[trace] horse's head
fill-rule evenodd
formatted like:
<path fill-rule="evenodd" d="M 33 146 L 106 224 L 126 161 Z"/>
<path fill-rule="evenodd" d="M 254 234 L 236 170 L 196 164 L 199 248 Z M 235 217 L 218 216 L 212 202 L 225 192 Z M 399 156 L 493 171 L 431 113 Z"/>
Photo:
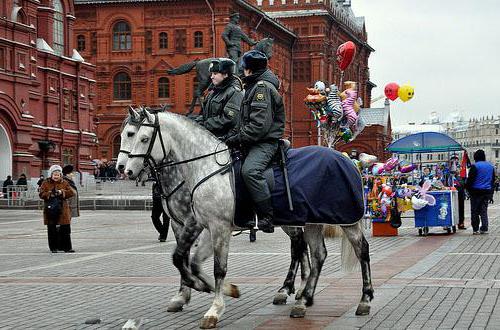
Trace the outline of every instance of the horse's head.
<path fill-rule="evenodd" d="M 255 46 L 254 49 L 258 50 L 262 52 L 267 56 L 268 60 L 270 60 L 273 55 L 273 45 L 274 39 L 270 37 L 269 37 L 261 39 Z"/>
<path fill-rule="evenodd" d="M 125 172 L 129 178 L 134 179 L 141 173 L 143 173 L 146 165 L 153 165 L 158 164 L 166 158 L 170 151 L 169 147 L 168 138 L 164 133 L 162 135 L 160 126 L 156 119 L 159 114 L 154 115 L 147 111 L 144 107 L 140 112 L 140 116 L 144 118 L 137 131 L 134 140 L 130 146 L 130 153 L 125 168 Z"/>
<path fill-rule="evenodd" d="M 128 110 L 129 114 L 125 119 L 122 125 L 120 136 L 121 140 L 120 145 L 120 149 L 117 160 L 116 164 L 116 168 L 119 172 L 123 172 L 126 166 L 128 159 L 128 155 L 131 150 L 132 144 L 134 141 L 136 134 L 143 119 L 140 114 L 140 113 L 130 106 Z"/>

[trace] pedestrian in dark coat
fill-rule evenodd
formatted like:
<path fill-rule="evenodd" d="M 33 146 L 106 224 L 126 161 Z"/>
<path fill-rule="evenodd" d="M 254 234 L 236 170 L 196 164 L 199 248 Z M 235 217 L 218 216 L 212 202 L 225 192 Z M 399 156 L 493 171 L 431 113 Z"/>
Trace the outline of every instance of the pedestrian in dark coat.
<path fill-rule="evenodd" d="M 72 248 L 70 235 L 71 233 L 70 225 L 71 221 L 71 211 L 67 200 L 75 194 L 68 182 L 63 179 L 62 172 L 62 168 L 58 165 L 52 165 L 49 170 L 49 178 L 42 183 L 39 194 L 40 198 L 44 200 L 44 224 L 47 225 L 48 239 L 49 248 L 52 253 L 56 253 L 60 248 L 66 252 L 75 252 Z M 47 203 L 51 197 L 62 198 L 62 210 L 57 218 L 50 218 L 46 208 Z"/>
<path fill-rule="evenodd" d="M 162 196 L 160 188 L 160 184 L 155 181 L 152 187 L 152 193 L 153 201 L 151 217 L 154 226 L 159 234 L 158 240 L 161 242 L 165 242 L 167 238 L 170 220 L 169 216 L 165 213 L 163 208 L 162 201 Z M 162 224 L 161 217 L 163 217 L 163 222 Z"/>
<path fill-rule="evenodd" d="M 493 193 L 495 178 L 495 174 L 493 165 L 486 161 L 484 150 L 479 149 L 474 154 L 475 164 L 471 166 L 466 183 L 466 188 L 470 196 L 471 206 L 471 224 L 473 228 L 473 234 L 484 234 L 488 233 L 488 217 L 487 212 L 488 204 L 493 198 Z M 479 226 L 481 221 L 481 228 Z"/>
<path fill-rule="evenodd" d="M 268 61 L 265 54 L 255 49 L 243 54 L 242 61 L 245 77 L 243 78 L 245 93 L 241 110 L 239 124 L 235 133 L 226 140 L 226 144 L 230 147 L 237 147 L 245 149 L 247 154 L 242 167 L 242 177 L 252 197 L 259 218 L 258 227 L 264 232 L 270 233 L 274 232 L 273 221 L 273 208 L 271 200 L 271 193 L 263 173 L 271 163 L 278 149 L 279 140 L 283 137 L 285 126 L 285 115 L 283 101 L 278 91 L 279 85 L 279 80 L 267 67 Z"/>
<path fill-rule="evenodd" d="M 79 217 L 80 215 L 80 209 L 78 191 L 77 187 L 74 181 L 74 174 L 73 169 L 74 169 L 72 165 L 67 165 L 63 167 L 62 171 L 64 180 L 68 182 L 75 193 L 73 197 L 69 198 L 68 201 L 70 208 L 71 212 L 71 216 L 72 218 Z"/>
<path fill-rule="evenodd" d="M 16 183 L 17 186 L 24 186 L 23 190 L 27 190 L 27 179 L 25 174 L 20 174 L 20 175 Z"/>
<path fill-rule="evenodd" d="M 6 179 L 3 183 L 3 185 L 2 189 L 4 198 L 8 198 L 8 186 L 13 186 L 14 184 L 13 180 L 12 182 L 12 178 L 9 174 Z"/>

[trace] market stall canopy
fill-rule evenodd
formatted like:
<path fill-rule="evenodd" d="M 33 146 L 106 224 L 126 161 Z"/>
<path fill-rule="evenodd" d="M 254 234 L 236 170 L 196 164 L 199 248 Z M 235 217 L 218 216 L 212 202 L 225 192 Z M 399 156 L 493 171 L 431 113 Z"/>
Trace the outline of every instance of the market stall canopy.
<path fill-rule="evenodd" d="M 438 152 L 459 151 L 464 149 L 457 141 L 445 134 L 436 132 L 421 132 L 415 134 L 409 135 L 397 140 L 389 145 L 386 149 L 390 152 L 403 154 L 408 153 L 425 153 Z"/>

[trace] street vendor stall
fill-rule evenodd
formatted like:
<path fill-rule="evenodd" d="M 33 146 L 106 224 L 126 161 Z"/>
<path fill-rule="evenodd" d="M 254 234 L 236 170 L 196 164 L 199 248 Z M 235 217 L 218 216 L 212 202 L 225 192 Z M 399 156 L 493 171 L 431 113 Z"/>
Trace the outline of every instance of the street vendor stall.
<path fill-rule="evenodd" d="M 449 233 L 456 232 L 456 226 L 458 223 L 458 201 L 457 192 L 454 186 L 454 175 L 456 175 L 456 169 L 453 171 L 447 170 L 447 178 L 440 178 L 440 180 L 421 180 L 421 185 L 413 187 L 411 195 L 407 192 L 396 194 L 396 202 L 399 200 L 406 204 L 406 208 L 409 209 L 408 199 L 411 199 L 411 205 L 415 215 L 415 227 L 419 229 L 419 235 L 427 235 L 429 231 L 429 227 L 441 227 Z M 402 138 L 390 144 L 386 149 L 396 154 L 416 154 L 442 152 L 448 152 L 447 159 L 451 159 L 452 154 L 463 150 L 462 146 L 452 138 L 444 134 L 436 132 L 420 132 Z M 422 169 L 422 157 L 419 157 L 420 161 L 420 172 Z M 413 176 L 411 182 L 415 182 Z M 445 185 L 443 181 L 450 184 Z M 419 176 L 422 177 L 422 171 Z"/>

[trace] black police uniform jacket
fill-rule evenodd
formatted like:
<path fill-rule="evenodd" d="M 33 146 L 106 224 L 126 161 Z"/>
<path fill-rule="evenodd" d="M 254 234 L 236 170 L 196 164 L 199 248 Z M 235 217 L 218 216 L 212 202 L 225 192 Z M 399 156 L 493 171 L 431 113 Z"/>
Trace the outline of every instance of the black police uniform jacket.
<path fill-rule="evenodd" d="M 243 145 L 248 147 L 258 143 L 276 141 L 284 136 L 285 124 L 285 114 L 282 96 L 278 93 L 279 81 L 275 75 L 268 68 L 265 71 L 256 73 L 244 78 L 245 88 L 245 97 L 243 101 L 238 132 L 240 141 Z"/>
<path fill-rule="evenodd" d="M 203 118 L 203 126 L 219 138 L 229 134 L 227 133 L 237 125 L 240 115 L 240 108 L 243 97 L 243 93 L 241 83 L 239 79 L 233 76 L 230 76 L 223 81 L 219 86 L 214 86 L 209 93 L 204 101 L 202 114 Z"/>

